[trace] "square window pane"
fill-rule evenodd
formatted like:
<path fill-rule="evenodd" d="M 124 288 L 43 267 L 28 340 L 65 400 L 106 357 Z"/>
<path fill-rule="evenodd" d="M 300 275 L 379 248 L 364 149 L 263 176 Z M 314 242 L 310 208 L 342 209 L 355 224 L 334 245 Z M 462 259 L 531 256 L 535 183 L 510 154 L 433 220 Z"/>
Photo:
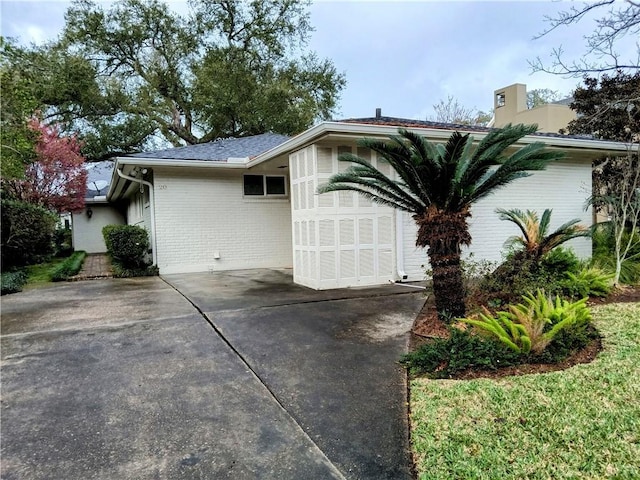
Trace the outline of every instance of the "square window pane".
<path fill-rule="evenodd" d="M 273 177 L 267 176 L 266 181 L 267 195 L 286 195 L 285 182 L 285 177 Z"/>
<path fill-rule="evenodd" d="M 244 175 L 244 195 L 264 195 L 263 175 Z"/>

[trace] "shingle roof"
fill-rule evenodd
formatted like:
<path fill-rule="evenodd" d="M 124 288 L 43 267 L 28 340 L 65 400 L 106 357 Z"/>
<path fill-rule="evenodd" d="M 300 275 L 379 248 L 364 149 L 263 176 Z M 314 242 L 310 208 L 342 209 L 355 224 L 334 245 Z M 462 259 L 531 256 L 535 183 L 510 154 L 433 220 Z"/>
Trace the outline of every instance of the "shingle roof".
<path fill-rule="evenodd" d="M 467 125 L 408 119 L 382 116 L 380 117 L 355 118 L 340 120 L 338 122 L 347 123 L 353 123 L 375 125 L 383 125 L 403 127 L 425 128 L 429 128 L 447 130 L 460 130 L 474 132 L 488 132 L 496 128 L 471 125 Z M 590 136 L 578 135 L 562 135 L 558 133 L 553 133 L 537 132 L 532 135 L 546 137 L 573 138 L 580 139 L 591 138 Z"/>
<path fill-rule="evenodd" d="M 271 149 L 285 142 L 289 137 L 283 135 L 272 133 L 267 133 L 253 136 L 237 138 L 228 138 L 218 139 L 211 142 L 156 151 L 128 155 L 137 158 L 167 159 L 180 160 L 197 160 L 219 162 L 225 162 L 230 158 L 237 158 L 254 157 Z"/>

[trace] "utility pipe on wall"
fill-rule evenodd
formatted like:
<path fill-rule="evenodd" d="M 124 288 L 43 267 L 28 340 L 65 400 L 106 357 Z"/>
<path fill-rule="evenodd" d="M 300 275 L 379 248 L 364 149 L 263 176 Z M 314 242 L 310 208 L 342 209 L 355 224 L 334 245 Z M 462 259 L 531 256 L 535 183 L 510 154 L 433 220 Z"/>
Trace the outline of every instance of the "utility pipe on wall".
<path fill-rule="evenodd" d="M 404 247 L 403 240 L 404 242 L 403 216 L 402 212 L 398 210 L 395 211 L 396 223 L 396 265 L 397 273 L 400 282 L 406 281 L 408 277 L 404 269 Z"/>
<path fill-rule="evenodd" d="M 157 253 L 155 219 L 155 204 L 153 184 L 143 179 L 130 176 L 123 173 L 121 168 L 117 168 L 117 173 L 120 177 L 149 187 L 150 201 L 151 233 L 152 255 L 152 260 L 155 267 L 157 264 Z"/>

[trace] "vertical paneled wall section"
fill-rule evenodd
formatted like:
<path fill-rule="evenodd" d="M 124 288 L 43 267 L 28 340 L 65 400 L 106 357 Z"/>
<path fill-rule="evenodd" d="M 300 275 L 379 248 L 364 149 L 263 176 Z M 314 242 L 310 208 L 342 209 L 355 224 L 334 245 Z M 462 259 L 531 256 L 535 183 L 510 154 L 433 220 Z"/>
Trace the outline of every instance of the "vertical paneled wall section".
<path fill-rule="evenodd" d="M 317 188 L 328 181 L 331 175 L 348 168 L 349 163 L 337 161 L 340 153 L 353 152 L 370 161 L 384 172 L 390 174 L 390 166 L 372 156 L 368 149 L 357 148 L 353 145 L 332 146 L 319 144 L 294 152 L 290 157 L 294 259 L 294 282 L 316 289 L 325 289 L 354 286 L 383 284 L 395 280 L 394 245 L 395 240 L 394 213 L 391 209 L 374 204 L 369 200 L 353 192 L 336 192 L 318 195 Z"/>

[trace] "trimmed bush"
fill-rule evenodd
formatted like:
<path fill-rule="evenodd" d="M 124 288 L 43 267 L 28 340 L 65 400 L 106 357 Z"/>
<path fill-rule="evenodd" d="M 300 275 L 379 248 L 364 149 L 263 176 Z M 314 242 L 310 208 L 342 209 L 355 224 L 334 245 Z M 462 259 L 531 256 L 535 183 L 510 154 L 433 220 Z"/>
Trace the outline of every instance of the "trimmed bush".
<path fill-rule="evenodd" d="M 133 270 L 146 268 L 149 264 L 148 260 L 149 242 L 147 231 L 141 227 L 130 225 L 108 225 L 103 228 L 103 234 L 108 251 L 114 261 L 119 264 L 125 269 L 129 269 Z"/>
<path fill-rule="evenodd" d="M 125 268 L 117 263 L 113 263 L 112 266 L 113 276 L 116 278 L 131 278 L 136 277 L 155 276 L 159 275 L 159 270 L 157 266 L 152 265 L 144 267 L 138 268 Z"/>
<path fill-rule="evenodd" d="M 14 271 L 12 272 L 3 272 L 1 275 L 1 281 L 0 279 L 1 287 L 1 295 L 3 295 L 20 292 L 27 280 L 27 276 L 25 272 L 21 271 Z"/>
<path fill-rule="evenodd" d="M 1 253 L 2 270 L 38 263 L 44 261 L 54 252 L 53 237 L 57 219 L 56 215 L 42 207 L 24 202 L 13 200 L 1 200 L 1 229 L 2 237 L 0 249 Z"/>
<path fill-rule="evenodd" d="M 82 251 L 75 252 L 55 269 L 51 276 L 52 282 L 65 281 L 79 272 L 88 253 Z"/>

